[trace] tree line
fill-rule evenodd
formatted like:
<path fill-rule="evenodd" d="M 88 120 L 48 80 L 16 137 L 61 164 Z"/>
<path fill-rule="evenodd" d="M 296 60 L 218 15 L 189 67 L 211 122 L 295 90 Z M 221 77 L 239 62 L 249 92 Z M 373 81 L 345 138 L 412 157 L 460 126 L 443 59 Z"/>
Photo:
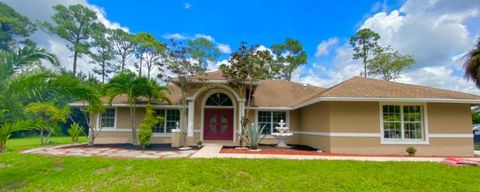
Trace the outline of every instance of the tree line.
<path fill-rule="evenodd" d="M 92 115 L 103 112 L 105 107 L 102 98 L 107 98 L 111 100 L 120 95 L 127 95 L 132 123 L 132 142 L 137 143 L 135 102 L 138 97 L 148 98 L 148 103 L 152 103 L 169 100 L 166 96 L 167 87 L 158 83 L 173 81 L 179 86 L 183 97 L 181 111 L 186 116 L 186 93 L 192 85 L 190 76 L 204 73 L 209 63 L 214 62 L 219 58 L 220 53 L 214 42 L 202 37 L 185 41 L 172 39 L 168 42 L 162 42 L 148 32 L 130 33 L 121 29 L 111 29 L 98 22 L 95 12 L 81 5 L 57 5 L 53 7 L 55 12 L 51 22 L 33 22 L 7 5 L 0 2 L 0 90 L 0 150 L 4 150 L 6 142 L 12 132 L 28 129 L 38 130 L 42 136 L 42 143 L 47 142 L 49 136 L 58 131 L 58 122 L 74 121 L 68 103 L 80 100 L 85 101 L 79 112 L 89 131 L 89 144 L 93 144 L 100 131 L 94 125 L 99 122 Z M 252 85 L 253 81 L 264 79 L 277 79 L 292 80 L 292 74 L 298 67 L 307 63 L 308 57 L 302 45 L 298 40 L 286 38 L 284 42 L 273 45 L 268 49 L 260 49 L 260 45 L 251 45 L 242 41 L 239 47 L 220 68 L 232 86 L 237 86 L 251 97 L 253 89 Z M 402 55 L 388 47 L 382 47 L 378 45 L 379 35 L 368 29 L 362 29 L 350 39 L 354 52 L 353 59 L 361 59 L 365 66 L 364 75 L 382 75 L 385 80 L 395 79 L 404 68 L 414 62 L 411 57 Z M 71 70 L 63 68 L 57 57 L 48 50 L 39 47 L 28 38 L 35 30 L 44 30 L 65 40 L 73 58 Z M 86 57 L 93 66 L 92 72 L 100 77 L 99 79 L 91 75 L 79 72 L 79 61 L 80 57 Z M 149 117 L 141 128 L 149 129 L 157 117 Z M 148 141 L 148 130 L 141 130 L 140 143 Z M 181 128 L 185 130 L 186 122 L 181 122 Z M 51 68 L 45 67 L 44 63 L 50 63 Z"/>

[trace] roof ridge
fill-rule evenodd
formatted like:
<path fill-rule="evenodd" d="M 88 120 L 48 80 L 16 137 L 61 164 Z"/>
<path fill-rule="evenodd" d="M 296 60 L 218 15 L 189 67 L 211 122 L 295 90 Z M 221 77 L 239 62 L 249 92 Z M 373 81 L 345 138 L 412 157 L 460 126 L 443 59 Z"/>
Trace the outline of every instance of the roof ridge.
<path fill-rule="evenodd" d="M 446 91 L 447 92 L 454 93 L 467 94 L 471 96 L 476 96 L 478 97 L 480 95 L 477 95 L 469 93 L 459 91 L 455 91 L 442 88 L 432 87 L 427 86 L 423 85 L 413 84 L 400 82 L 394 81 L 387 81 L 387 80 L 364 77 L 360 77 L 356 76 L 356 78 L 371 80 L 376 81 L 380 81 L 385 83 L 398 84 L 409 86 L 413 86 L 416 87 L 429 89 L 434 90 Z M 353 79 L 352 77 L 351 79 Z"/>

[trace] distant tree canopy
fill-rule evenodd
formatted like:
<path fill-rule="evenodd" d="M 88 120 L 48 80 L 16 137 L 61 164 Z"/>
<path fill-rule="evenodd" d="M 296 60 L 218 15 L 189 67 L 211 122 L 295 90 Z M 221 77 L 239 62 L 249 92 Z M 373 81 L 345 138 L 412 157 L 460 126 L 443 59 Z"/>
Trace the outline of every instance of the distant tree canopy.
<path fill-rule="evenodd" d="M 387 81 L 393 80 L 399 78 L 402 71 L 403 71 L 411 65 L 415 63 L 415 61 L 412 56 L 408 55 L 403 55 L 389 46 L 383 47 L 379 44 L 380 36 L 379 34 L 367 28 L 365 28 L 360 30 L 354 35 L 350 39 L 350 43 L 353 49 L 353 59 L 357 60 L 361 60 L 364 68 L 362 74 L 364 77 L 368 77 L 368 75 L 375 76 L 381 76 L 381 78 Z"/>
<path fill-rule="evenodd" d="M 307 63 L 307 55 L 303 48 L 303 47 L 299 41 L 291 38 L 287 38 L 284 42 L 280 44 L 276 44 L 272 46 L 272 53 L 276 56 L 277 60 L 270 68 L 270 73 L 269 78 L 274 79 L 284 79 L 289 81 L 291 80 L 293 71 L 301 65 Z"/>
<path fill-rule="evenodd" d="M 94 29 L 94 25 L 96 24 L 97 17 L 95 12 L 81 5 L 77 4 L 75 5 L 71 5 L 67 7 L 62 5 L 57 5 L 52 8 L 56 11 L 52 18 L 54 24 L 46 23 L 48 22 L 43 23 L 44 28 L 48 31 L 59 36 L 64 39 L 70 43 L 68 47 L 73 53 L 73 73 L 76 74 L 77 72 L 77 61 L 80 56 L 89 52 L 90 43 L 89 45 L 88 41 L 89 41 Z"/>
<path fill-rule="evenodd" d="M 36 30 L 35 25 L 26 17 L 22 15 L 17 12 L 12 8 L 4 3 L 0 2 L 0 50 L 12 50 L 18 42 L 15 38 L 25 38 L 27 37 Z M 32 42 L 28 40 L 24 39 L 21 43 Z"/>
<path fill-rule="evenodd" d="M 370 61 L 369 65 L 367 67 L 369 75 L 380 75 L 384 80 L 388 81 L 396 79 L 401 75 L 399 74 L 409 66 L 415 63 L 415 60 L 409 55 L 402 55 L 397 51 L 386 48 L 377 48 L 374 56 Z"/>

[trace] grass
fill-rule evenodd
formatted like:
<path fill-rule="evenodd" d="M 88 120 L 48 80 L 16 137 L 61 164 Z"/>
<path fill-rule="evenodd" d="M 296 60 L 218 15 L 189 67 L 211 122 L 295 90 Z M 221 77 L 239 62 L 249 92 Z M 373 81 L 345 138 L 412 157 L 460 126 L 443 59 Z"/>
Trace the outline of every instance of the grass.
<path fill-rule="evenodd" d="M 41 147 L 40 142 L 40 138 L 38 137 L 30 137 L 26 138 L 17 138 L 8 140 L 7 144 L 7 148 L 12 151 L 21 151 L 27 149 Z M 59 145 L 64 144 L 68 144 L 72 143 L 70 137 L 51 137 L 50 139 L 50 143 L 47 144 L 47 146 Z M 78 142 L 87 142 L 87 138 L 85 137 L 80 137 Z"/>
<path fill-rule="evenodd" d="M 480 187 L 480 167 L 452 167 L 434 163 L 394 162 L 359 162 L 353 161 L 283 160 L 211 159 L 175 159 L 153 160 L 135 160 L 102 158 L 98 157 L 56 157 L 40 155 L 23 155 L 16 152 L 0 153 L 0 191 L 478 191 Z M 22 139 L 11 141 L 22 143 Z M 26 148 L 18 143 L 19 148 Z"/>

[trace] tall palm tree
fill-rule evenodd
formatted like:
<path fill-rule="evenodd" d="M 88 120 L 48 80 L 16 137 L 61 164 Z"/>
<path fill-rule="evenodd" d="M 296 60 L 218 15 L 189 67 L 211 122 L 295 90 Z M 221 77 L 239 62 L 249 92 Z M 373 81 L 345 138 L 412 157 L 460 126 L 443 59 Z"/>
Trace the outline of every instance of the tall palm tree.
<path fill-rule="evenodd" d="M 468 80 L 472 80 L 479 89 L 480 87 L 480 39 L 479 37 L 475 46 L 466 56 L 466 60 L 464 64 L 465 74 L 465 78 Z"/>
<path fill-rule="evenodd" d="M 132 130 L 132 143 L 136 146 L 138 143 L 137 139 L 136 126 L 137 122 L 136 121 L 136 100 L 140 97 L 153 97 L 151 90 L 151 84 L 147 78 L 141 76 L 137 76 L 136 74 L 129 72 L 125 72 L 119 74 L 111 79 L 107 86 L 107 93 L 110 99 L 110 104 L 114 98 L 121 95 L 126 95 L 129 105 Z"/>

